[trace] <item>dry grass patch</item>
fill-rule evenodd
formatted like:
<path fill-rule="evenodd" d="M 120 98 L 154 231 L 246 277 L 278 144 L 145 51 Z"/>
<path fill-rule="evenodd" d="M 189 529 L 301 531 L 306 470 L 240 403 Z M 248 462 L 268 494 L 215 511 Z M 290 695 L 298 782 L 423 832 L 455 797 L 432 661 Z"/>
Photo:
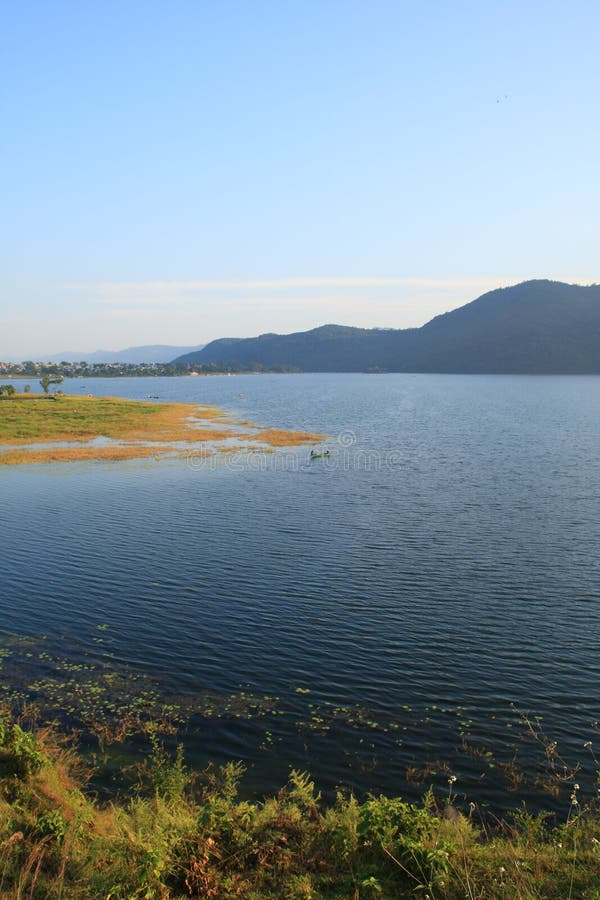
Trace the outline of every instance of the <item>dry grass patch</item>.
<path fill-rule="evenodd" d="M 229 418 L 225 412 L 212 405 L 199 406 L 187 403 L 154 403 L 116 398 L 86 397 L 67 395 L 19 395 L 0 403 L 0 444 L 15 448 L 0 452 L 0 465 L 94 460 L 117 461 L 176 453 L 175 443 L 212 445 L 234 439 L 244 442 L 239 446 L 218 448 L 222 452 L 232 453 L 257 448 L 247 442 L 259 443 L 269 447 L 288 447 L 321 441 L 323 436 L 279 429 L 262 429 L 253 434 L 236 431 L 242 424 Z M 63 447 L 49 446 L 31 447 L 31 444 L 86 443 L 97 438 L 103 438 L 119 442 L 107 447 Z M 249 422 L 243 422 L 244 427 L 260 428 Z"/>
<path fill-rule="evenodd" d="M 131 446 L 117 445 L 109 447 L 85 447 L 40 449 L 30 450 L 26 449 L 12 450 L 0 453 L 0 465 L 15 465 L 33 463 L 69 462 L 94 460 L 111 461 L 121 461 L 130 459 L 154 457 L 158 460 L 165 454 L 177 453 L 177 447 L 166 445 L 158 447 L 154 446 L 140 445 Z"/>
<path fill-rule="evenodd" d="M 245 436 L 245 440 L 260 442 L 275 447 L 295 446 L 312 443 L 319 443 L 325 440 L 328 436 L 317 434 L 309 433 L 298 431 L 289 431 L 281 429 L 270 428 L 262 430 L 255 434 Z"/>
<path fill-rule="evenodd" d="M 208 404 L 196 409 L 194 413 L 194 419 L 213 419 L 211 420 L 227 418 L 227 414 L 222 410 L 214 405 Z"/>

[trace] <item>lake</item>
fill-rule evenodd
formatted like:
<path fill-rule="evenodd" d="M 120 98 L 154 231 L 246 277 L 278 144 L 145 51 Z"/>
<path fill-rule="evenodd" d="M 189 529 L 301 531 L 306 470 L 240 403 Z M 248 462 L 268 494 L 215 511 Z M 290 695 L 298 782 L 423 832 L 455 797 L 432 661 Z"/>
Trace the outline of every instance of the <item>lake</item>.
<path fill-rule="evenodd" d="M 443 794 L 453 773 L 458 795 L 501 811 L 524 798 L 535 808 L 560 805 L 574 780 L 567 772 L 565 794 L 555 798 L 542 783 L 552 765 L 560 766 L 547 742 L 556 740 L 569 766 L 580 762 L 582 790 L 592 790 L 590 750 L 583 745 L 600 739 L 600 377 L 563 377 L 310 374 L 292 375 L 65 381 L 65 392 L 212 403 L 264 425 L 328 433 L 331 457 L 309 462 L 307 449 L 243 458 L 64 464 L 0 468 L 2 542 L 0 643 L 3 685 L 35 699 L 52 683 L 55 693 L 91 692 L 99 672 L 128 685 L 132 699 L 152 694 L 187 710 L 181 733 L 190 765 L 243 759 L 248 767 L 243 789 L 257 794 L 282 786 L 291 766 L 308 770 L 328 795 L 337 786 L 418 798 L 431 783 Z"/>

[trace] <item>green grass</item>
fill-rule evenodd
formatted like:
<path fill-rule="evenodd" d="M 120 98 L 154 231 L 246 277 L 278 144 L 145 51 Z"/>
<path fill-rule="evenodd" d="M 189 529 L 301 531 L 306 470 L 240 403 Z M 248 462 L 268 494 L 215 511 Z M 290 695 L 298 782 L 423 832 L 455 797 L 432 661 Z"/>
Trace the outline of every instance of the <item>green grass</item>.
<path fill-rule="evenodd" d="M 179 898 L 190 897 L 300 900 L 421 897 L 426 898 L 600 898 L 600 816 L 597 807 L 580 808 L 575 798 L 564 821 L 551 828 L 543 815 L 534 817 L 521 810 L 509 824 L 485 825 L 472 805 L 465 815 L 452 805 L 452 784 L 445 799 L 426 795 L 421 805 L 408 804 L 397 798 L 378 796 L 360 802 L 350 794 L 338 794 L 336 801 L 325 806 L 308 775 L 296 771 L 278 794 L 253 802 L 238 798 L 238 784 L 244 769 L 236 764 L 198 774 L 188 772 L 181 749 L 169 757 L 157 737 L 150 737 L 147 759 L 130 791 L 102 805 L 86 788 L 87 773 L 76 753 L 52 730 L 30 732 L 6 714 L 0 722 L 0 898 Z"/>
<path fill-rule="evenodd" d="M 143 436 L 150 440 L 172 438 L 174 430 L 185 429 L 185 418 L 195 412 L 195 407 L 189 404 L 168 403 L 151 403 L 113 398 L 101 398 L 60 395 L 17 395 L 11 398 L 0 401 L 0 444 L 20 444 L 57 441 L 86 441 L 99 436 L 117 439 L 134 439 Z"/>

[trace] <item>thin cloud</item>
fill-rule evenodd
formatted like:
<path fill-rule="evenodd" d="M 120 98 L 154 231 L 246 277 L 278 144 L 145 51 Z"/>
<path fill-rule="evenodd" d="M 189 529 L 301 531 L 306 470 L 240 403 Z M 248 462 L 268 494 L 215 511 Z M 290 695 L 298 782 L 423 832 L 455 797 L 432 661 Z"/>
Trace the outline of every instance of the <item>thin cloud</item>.
<path fill-rule="evenodd" d="M 264 292 L 319 288 L 339 288 L 348 290 L 402 288 L 428 289 L 442 292 L 456 290 L 484 290 L 497 285 L 511 283 L 513 279 L 490 277 L 436 279 L 413 277 L 340 277 L 310 277 L 263 280 L 222 280 L 121 282 L 76 283 L 66 284 L 65 288 L 94 294 L 102 303 L 147 302 L 153 296 L 163 299 L 215 292 L 235 292 L 240 294 L 258 291 Z"/>
<path fill-rule="evenodd" d="M 238 294 L 233 294 L 219 300 L 221 305 L 226 304 L 230 307 L 237 305 L 241 307 L 247 306 L 250 300 L 254 308 L 262 306 L 269 308 L 279 308 L 283 305 L 294 306 L 328 304 L 343 306 L 349 301 L 347 295 L 339 294 L 331 294 L 325 295 L 319 294 L 304 294 L 291 296 L 279 294 L 255 297 L 250 297 Z M 156 309 L 162 305 L 168 304 L 170 309 L 184 309 L 189 307 L 192 300 L 198 298 L 147 296 L 133 297 L 121 296 L 106 301 L 110 313 L 116 313 L 120 305 L 129 306 L 133 309 L 137 309 L 147 304 L 148 308 Z M 204 302 L 210 302 L 209 298 L 204 298 Z"/>
<path fill-rule="evenodd" d="M 163 298 L 140 298 L 133 300 L 125 298 L 108 304 L 103 314 L 115 318 L 146 316 L 159 317 L 165 315 L 165 305 L 173 313 L 180 315 L 192 315 L 197 313 L 197 307 L 192 307 L 189 302 L 181 298 L 168 301 Z M 272 314 L 284 308 L 289 311 L 298 311 L 316 307 L 319 308 L 328 307 L 344 313 L 348 311 L 348 298 L 344 296 L 326 295 L 318 295 L 293 297 L 277 295 L 252 299 L 252 312 L 265 311 Z M 221 309 L 242 311 L 248 307 L 249 297 L 234 296 L 221 300 Z"/>

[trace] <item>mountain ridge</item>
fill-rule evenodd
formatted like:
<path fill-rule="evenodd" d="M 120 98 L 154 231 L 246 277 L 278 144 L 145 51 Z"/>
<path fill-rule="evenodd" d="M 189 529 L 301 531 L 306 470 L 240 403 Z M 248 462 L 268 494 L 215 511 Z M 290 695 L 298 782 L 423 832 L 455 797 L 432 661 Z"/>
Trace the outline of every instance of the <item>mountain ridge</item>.
<path fill-rule="evenodd" d="M 85 361 L 89 363 L 167 363 L 172 359 L 174 353 L 185 353 L 198 352 L 206 345 L 202 344 L 183 346 L 158 344 L 160 345 L 145 345 L 128 347 L 118 351 L 98 350 L 90 353 L 69 351 L 58 353 L 45 357 L 44 362 L 76 362 Z"/>
<path fill-rule="evenodd" d="M 477 374 L 600 374 L 600 284 L 580 285 L 542 279 L 534 279 L 489 291 L 458 308 L 437 316 L 419 328 L 401 329 L 370 329 L 328 324 L 305 331 L 284 335 L 269 333 L 250 338 L 222 338 L 207 344 L 201 351 L 180 355 L 172 362 L 189 366 L 210 364 L 267 367 L 281 366 L 306 371 L 350 371 L 428 372 Z"/>

